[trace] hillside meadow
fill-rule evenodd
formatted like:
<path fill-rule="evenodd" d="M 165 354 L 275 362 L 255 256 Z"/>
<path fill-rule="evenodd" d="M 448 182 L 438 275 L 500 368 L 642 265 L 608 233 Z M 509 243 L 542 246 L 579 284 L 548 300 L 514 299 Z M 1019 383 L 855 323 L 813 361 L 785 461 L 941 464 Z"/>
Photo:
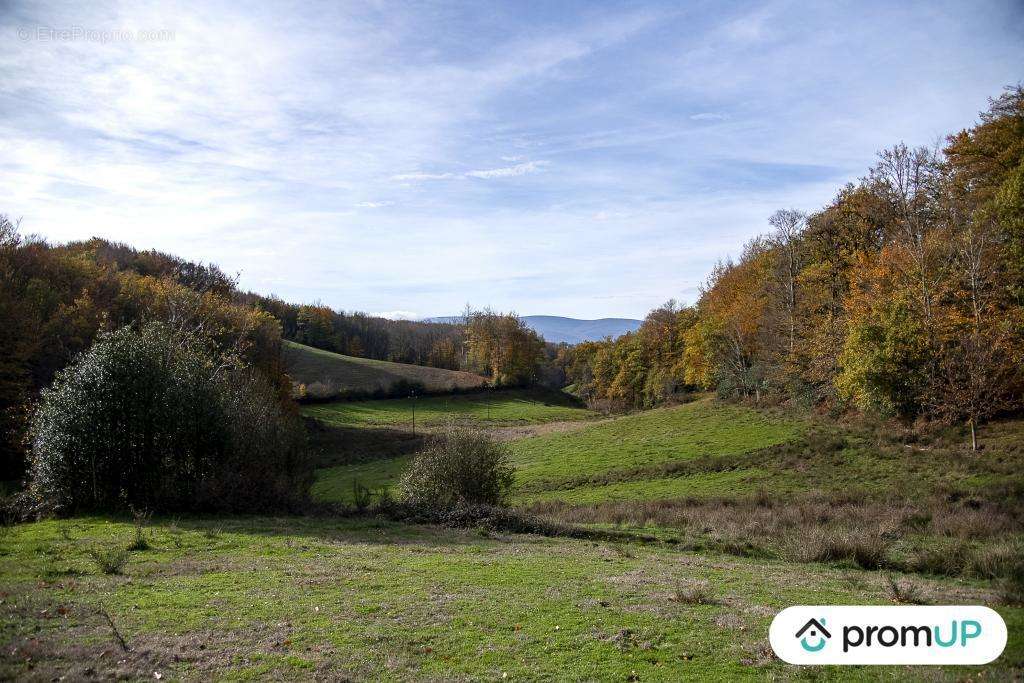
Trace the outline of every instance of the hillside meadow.
<path fill-rule="evenodd" d="M 483 387 L 485 379 L 479 375 L 467 372 L 344 355 L 290 341 L 285 339 L 282 343 L 282 362 L 292 380 L 301 387 L 300 396 L 308 392 L 311 398 L 327 398 L 343 396 L 384 396 L 399 392 L 407 395 L 410 391 L 427 392 L 449 392 Z"/>
<path fill-rule="evenodd" d="M 942 433 L 907 444 L 907 436 L 855 429 L 816 418 L 718 403 L 713 398 L 609 419 L 542 392 L 484 393 L 416 400 L 426 432 L 450 414 L 508 441 L 517 471 L 512 503 L 556 522 L 569 522 L 595 531 L 591 539 L 512 534 L 485 525 L 468 528 L 405 524 L 366 514 L 343 517 L 192 517 L 131 520 L 88 516 L 7 527 L 0 541 L 0 612 L 6 648 L 0 656 L 0 676 L 44 680 L 112 674 L 128 678 L 427 680 L 704 680 L 781 678 L 799 680 L 958 680 L 970 675 L 997 681 L 1019 675 L 1024 665 L 1023 614 L 1012 571 L 1021 546 L 1018 514 L 998 493 L 1020 484 L 1022 423 L 1006 422 L 988 429 L 983 456 L 964 451 Z M 990 604 L 1007 619 L 1011 640 L 999 662 L 981 669 L 850 668 L 823 670 L 791 667 L 774 658 L 766 642 L 767 627 L 775 612 L 791 604 L 894 604 Z M 330 467 L 320 469 L 313 494 L 322 501 L 351 502 L 353 481 L 375 489 L 394 484 L 411 456 L 391 454 L 420 443 L 407 434 L 410 400 L 312 404 L 305 413 L 324 418 Z"/>
<path fill-rule="evenodd" d="M 132 552 L 118 574 L 100 574 L 88 552 L 125 545 L 136 534 L 130 522 L 95 517 L 21 525 L 4 536 L 0 628 L 7 644 L 0 660 L 0 677 L 38 680 L 91 678 L 103 674 L 129 679 L 308 680 L 662 680 L 820 680 L 955 680 L 981 673 L 988 680 L 1008 680 L 1024 662 L 1024 610 L 998 607 L 1009 625 L 1011 642 L 998 664 L 980 671 L 895 668 L 797 669 L 775 660 L 766 643 L 767 626 L 775 612 L 791 604 L 874 604 L 892 601 L 884 575 L 848 567 L 804 564 L 688 551 L 669 544 L 608 543 L 398 524 L 377 519 L 246 518 L 155 519 L 144 531 L 148 548 Z M 995 603 L 995 595 L 986 583 L 934 577 L 913 580 L 921 598 L 936 604 Z"/>

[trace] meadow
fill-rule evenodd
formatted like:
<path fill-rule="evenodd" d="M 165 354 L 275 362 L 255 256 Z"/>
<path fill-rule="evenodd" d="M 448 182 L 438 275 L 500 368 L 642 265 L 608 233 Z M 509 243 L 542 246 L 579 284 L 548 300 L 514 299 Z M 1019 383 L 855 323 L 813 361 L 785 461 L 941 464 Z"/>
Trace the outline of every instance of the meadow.
<path fill-rule="evenodd" d="M 970 675 L 1005 681 L 1024 665 L 1024 609 L 998 607 L 1010 627 L 1011 643 L 997 665 L 983 669 L 842 668 L 827 670 L 789 667 L 772 657 L 765 638 L 773 613 L 791 604 L 868 604 L 892 602 L 892 592 L 883 574 L 838 566 L 813 565 L 694 552 L 667 544 L 609 543 L 400 524 L 369 518 L 340 519 L 243 517 L 151 521 L 142 530 L 145 548 L 130 552 L 117 574 L 102 574 L 89 551 L 124 547 L 138 538 L 131 522 L 96 517 L 19 525 L 3 537 L 1 631 L 6 647 L 0 662 L 0 679 L 88 679 L 102 672 L 129 679 L 330 680 L 763 680 L 769 677 L 798 680 L 958 680 Z M 985 583 L 939 578 L 913 579 L 920 598 L 937 604 L 994 603 L 993 592 Z"/>
<path fill-rule="evenodd" d="M 312 677 L 357 680 L 878 680 L 1003 680 L 1019 676 L 1024 666 L 1024 608 L 1020 608 L 1020 513 L 1007 492 L 1021 486 L 1023 422 L 1005 422 L 986 429 L 984 450 L 975 455 L 962 449 L 960 432 L 915 434 L 717 402 L 714 398 L 622 416 L 604 417 L 581 408 L 569 397 L 533 392 L 484 392 L 415 400 L 421 431 L 451 416 L 509 441 L 517 474 L 511 503 L 542 518 L 614 535 L 577 538 L 514 534 L 486 525 L 468 528 L 407 524 L 366 513 L 340 517 L 196 517 L 133 521 L 95 517 L 45 521 L 8 527 L 0 540 L 0 629 L 8 647 L 0 657 L 0 678 L 86 678 L 100 671 L 134 679 L 304 680 Z M 766 642 L 772 615 L 789 604 L 986 604 L 998 610 L 1008 622 L 1011 642 L 997 663 L 980 668 L 795 668 L 775 659 Z M 313 492 L 320 501 L 351 504 L 354 481 L 374 489 L 394 484 L 423 437 L 410 435 L 411 399 L 307 405 L 303 412 L 323 422 L 323 462 Z"/>
<path fill-rule="evenodd" d="M 411 428 L 414 415 L 420 425 L 431 425 L 449 419 L 471 419 L 486 426 L 508 426 L 592 419 L 599 415 L 586 409 L 574 398 L 561 392 L 534 389 L 530 390 L 494 390 L 461 394 L 382 400 L 344 401 L 304 406 L 303 414 L 332 426 L 382 426 Z"/>
<path fill-rule="evenodd" d="M 474 373 L 385 361 L 339 354 L 285 340 L 282 344 L 282 360 L 289 376 L 317 398 L 348 396 L 388 395 L 400 389 L 404 395 L 413 389 L 423 392 L 448 392 L 466 390 L 483 387 L 485 379 Z"/>

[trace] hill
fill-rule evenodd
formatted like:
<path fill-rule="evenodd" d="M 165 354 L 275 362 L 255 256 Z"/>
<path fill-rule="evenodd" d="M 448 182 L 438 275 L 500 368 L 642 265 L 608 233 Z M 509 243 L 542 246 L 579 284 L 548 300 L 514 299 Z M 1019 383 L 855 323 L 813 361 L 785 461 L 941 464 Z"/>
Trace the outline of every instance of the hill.
<path fill-rule="evenodd" d="M 1024 665 L 1024 615 L 1020 590 L 1021 420 L 986 426 L 984 456 L 971 455 L 959 433 L 909 437 L 889 429 L 854 428 L 809 416 L 703 401 L 607 419 L 530 392 L 479 392 L 462 396 L 418 401 L 418 420 L 453 412 L 493 432 L 525 421 L 527 437 L 512 442 L 518 482 L 514 501 L 551 520 L 589 524 L 590 538 L 545 537 L 478 526 L 466 529 L 399 523 L 380 516 L 230 517 L 158 518 L 136 522 L 107 517 L 53 519 L 1 528 L 0 627 L 5 635 L 0 679 L 79 679 L 110 673 L 127 679 L 420 680 L 804 680 L 821 674 L 782 663 L 767 645 L 768 626 L 775 612 L 794 604 L 983 604 L 995 608 L 1008 624 L 1009 640 L 1003 656 L 982 668 L 918 667 L 839 667 L 824 676 L 830 680 L 1018 680 Z M 409 400 L 328 404 L 333 428 L 387 435 L 406 423 Z M 356 478 L 368 486 L 394 482 L 408 458 L 380 459 L 321 472 L 317 494 L 340 500 Z M 100 560 L 121 550 L 121 563 L 113 574 L 103 571 Z"/>
<path fill-rule="evenodd" d="M 574 344 L 586 341 L 595 341 L 610 337 L 615 338 L 639 328 L 642 320 L 619 318 L 604 318 L 593 320 L 588 320 L 557 316 L 537 315 L 520 317 L 529 327 L 549 342 Z M 423 322 L 446 323 L 456 323 L 461 319 L 457 316 L 427 318 Z"/>
<path fill-rule="evenodd" d="M 311 397 L 320 398 L 353 396 L 390 395 L 405 385 L 413 384 L 428 392 L 437 393 L 465 390 L 484 386 L 485 381 L 483 377 L 466 372 L 347 356 L 302 345 L 294 342 L 284 341 L 282 351 L 286 371 L 293 381 L 305 387 Z"/>

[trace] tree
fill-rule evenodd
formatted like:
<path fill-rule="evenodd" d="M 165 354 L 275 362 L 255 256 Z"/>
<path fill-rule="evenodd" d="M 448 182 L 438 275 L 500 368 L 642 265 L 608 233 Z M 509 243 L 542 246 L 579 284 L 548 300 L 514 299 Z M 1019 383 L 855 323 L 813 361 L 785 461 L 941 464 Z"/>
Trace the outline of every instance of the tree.
<path fill-rule="evenodd" d="M 312 480 L 312 467 L 304 455 L 304 437 L 298 417 L 282 409 L 274 389 L 258 372 L 218 356 L 211 342 L 195 335 L 173 331 L 166 324 L 150 323 L 139 328 L 127 327 L 101 335 L 93 346 L 58 374 L 53 386 L 44 391 L 31 425 L 31 495 L 41 508 L 55 511 L 137 509 L 160 511 L 289 509 L 304 500 Z"/>
<path fill-rule="evenodd" d="M 1012 388 L 1020 376 L 1007 346 L 1011 337 L 1006 326 L 1002 325 L 993 329 L 974 331 L 948 345 L 939 359 L 937 381 L 931 396 L 931 407 L 935 415 L 952 420 L 965 420 L 970 430 L 972 451 L 978 450 L 977 427 L 980 422 L 1001 410 L 1007 409 L 1014 405 Z"/>
<path fill-rule="evenodd" d="M 543 356 L 543 342 L 515 313 L 499 314 L 489 310 L 469 311 L 464 315 L 465 322 L 467 353 L 467 364 L 469 368 L 486 376 L 497 386 L 514 386 L 530 384 L 537 381 Z"/>
<path fill-rule="evenodd" d="M 797 280 L 802 267 L 801 234 L 806 222 L 806 214 L 798 210 L 777 210 L 768 220 L 774 229 L 770 239 L 772 244 L 781 254 L 781 280 L 785 292 L 784 303 L 788 329 L 788 352 L 791 357 L 795 353 L 796 334 Z"/>

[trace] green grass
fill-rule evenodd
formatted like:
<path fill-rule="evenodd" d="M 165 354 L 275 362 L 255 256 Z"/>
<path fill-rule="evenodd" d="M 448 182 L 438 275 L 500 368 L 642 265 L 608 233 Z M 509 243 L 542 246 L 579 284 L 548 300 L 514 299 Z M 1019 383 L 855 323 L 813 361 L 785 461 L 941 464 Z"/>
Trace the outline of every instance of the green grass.
<path fill-rule="evenodd" d="M 770 416 L 748 408 L 720 405 L 708 399 L 684 405 L 658 409 L 614 419 L 576 431 L 543 435 L 516 442 L 514 446 L 518 488 L 532 491 L 564 488 L 564 483 L 584 475 L 593 476 L 703 457 L 743 453 L 793 439 L 801 433 L 802 425 L 797 421 Z"/>
<path fill-rule="evenodd" d="M 303 414 L 334 426 L 411 426 L 414 406 L 417 423 L 421 425 L 435 424 L 449 418 L 470 419 L 492 425 L 538 424 L 555 421 L 583 420 L 596 417 L 596 414 L 581 407 L 570 397 L 561 393 L 538 390 L 501 390 L 458 395 L 379 400 L 349 401 L 303 406 Z"/>
<path fill-rule="evenodd" d="M 318 469 L 312 491 L 313 497 L 318 500 L 349 503 L 353 502 L 353 486 L 356 482 L 376 492 L 383 487 L 393 489 L 412 456 L 403 456 L 356 464 Z"/>
<path fill-rule="evenodd" d="M 766 475 L 757 469 L 725 475 L 683 478 L 655 476 L 628 482 L 572 484 L 582 475 L 597 477 L 612 476 L 617 472 L 710 456 L 740 454 L 795 438 L 803 427 L 795 421 L 769 417 L 749 408 L 725 406 L 708 400 L 635 414 L 513 441 L 512 445 L 516 476 L 516 502 L 559 499 L 577 503 L 627 499 L 650 500 L 688 495 L 712 495 L 741 486 L 751 492 Z M 353 480 L 371 488 L 394 485 L 410 458 L 406 456 L 318 470 L 313 493 L 319 500 L 351 502 Z M 408 399 L 338 403 L 305 407 L 303 413 L 333 425 L 395 425 L 411 418 Z M 527 423 L 545 420 L 585 419 L 595 416 L 587 410 L 563 405 L 546 405 L 526 391 L 495 395 L 491 410 L 493 424 Z M 417 422 L 429 424 L 453 413 L 478 419 L 485 411 L 486 395 L 452 396 L 445 413 L 445 400 L 439 397 L 417 400 Z"/>
<path fill-rule="evenodd" d="M 119 674 L 131 678 L 254 680 L 258 679 L 471 680 L 764 680 L 768 678 L 850 680 L 954 680 L 984 674 L 987 680 L 1008 680 L 1022 673 L 1024 610 L 995 605 L 1010 626 L 1007 651 L 993 666 L 966 669 L 864 668 L 797 669 L 770 658 L 766 630 L 775 612 L 792 604 L 889 604 L 883 577 L 874 572 L 682 552 L 661 546 L 625 546 L 527 536 L 501 536 L 363 520 L 247 517 L 154 522 L 149 527 L 152 549 L 131 554 L 122 576 L 101 574 L 90 564 L 88 547 L 125 545 L 132 537 L 132 524 L 92 518 L 19 525 L 1 541 L 0 678 L 72 679 Z M 914 578 L 935 604 L 994 604 L 983 584 Z M 718 604 L 688 604 L 672 599 L 682 587 L 707 584 Z M 98 608 L 102 606 L 132 649 L 122 653 Z"/>
<path fill-rule="evenodd" d="M 576 505 L 582 505 L 621 501 L 661 500 L 681 498 L 698 498 L 720 496 L 727 492 L 734 493 L 739 490 L 746 491 L 755 490 L 770 478 L 764 470 L 750 468 L 745 469 L 680 476 L 633 480 L 606 484 L 574 486 L 563 489 L 551 489 L 536 493 L 521 492 L 516 495 L 514 502 L 524 504 L 556 500 Z"/>
<path fill-rule="evenodd" d="M 397 381 L 418 382 L 428 391 L 436 392 L 464 390 L 482 386 L 485 382 L 484 378 L 472 373 L 347 356 L 306 346 L 285 340 L 281 351 L 287 372 L 293 381 L 308 385 L 318 382 L 330 386 L 337 392 L 359 394 L 368 394 L 388 391 Z"/>

